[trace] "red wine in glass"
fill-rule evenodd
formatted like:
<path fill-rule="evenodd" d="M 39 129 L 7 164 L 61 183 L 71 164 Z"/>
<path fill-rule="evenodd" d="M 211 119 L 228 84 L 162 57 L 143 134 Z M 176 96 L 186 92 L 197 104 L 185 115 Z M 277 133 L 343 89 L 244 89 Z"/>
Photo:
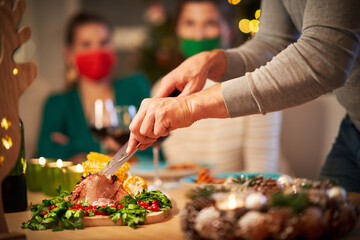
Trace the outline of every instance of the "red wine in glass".
<path fill-rule="evenodd" d="M 130 130 L 125 128 L 121 128 L 117 129 L 109 128 L 107 134 L 108 132 L 108 136 L 110 136 L 118 143 L 122 146 L 122 145 L 127 144 L 125 143 L 129 140 L 130 134 Z"/>
<path fill-rule="evenodd" d="M 107 135 L 107 128 L 96 128 L 95 126 L 91 126 L 90 129 L 93 134 L 100 140 L 103 140 Z"/>

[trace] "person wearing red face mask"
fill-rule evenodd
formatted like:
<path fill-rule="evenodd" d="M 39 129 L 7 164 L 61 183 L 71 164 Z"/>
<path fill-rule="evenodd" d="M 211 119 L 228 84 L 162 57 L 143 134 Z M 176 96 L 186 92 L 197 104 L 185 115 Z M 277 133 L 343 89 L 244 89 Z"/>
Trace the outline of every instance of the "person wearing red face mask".
<path fill-rule="evenodd" d="M 150 96 L 150 83 L 144 75 L 138 74 L 125 77 L 118 79 L 114 79 L 113 72 L 117 62 L 117 57 L 110 42 L 111 32 L 109 24 L 100 16 L 89 13 L 79 13 L 70 20 L 67 28 L 65 54 L 69 69 L 67 78 L 71 80 L 69 90 L 63 93 L 50 96 L 45 104 L 41 131 L 38 144 L 38 155 L 49 158 L 59 158 L 79 162 L 85 159 L 85 155 L 91 151 L 100 152 L 102 150 L 115 151 L 121 147 L 113 138 L 107 137 L 101 141 L 92 134 L 90 130 L 95 114 L 94 102 L 98 99 L 105 101 L 111 99 L 115 105 L 133 105 L 138 109 L 142 100 Z M 151 154 L 151 149 L 140 154 Z"/>

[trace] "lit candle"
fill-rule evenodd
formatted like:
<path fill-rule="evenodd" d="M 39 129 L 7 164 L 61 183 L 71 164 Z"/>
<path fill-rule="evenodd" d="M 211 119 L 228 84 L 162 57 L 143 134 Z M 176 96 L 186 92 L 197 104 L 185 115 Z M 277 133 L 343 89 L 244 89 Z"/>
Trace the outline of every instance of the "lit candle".
<path fill-rule="evenodd" d="M 55 162 L 51 162 L 46 164 L 43 172 L 42 185 L 42 190 L 45 195 L 52 196 L 56 196 L 57 194 L 56 189 L 60 186 L 62 185 L 62 171 L 63 167 L 67 167 L 72 165 L 72 162 L 67 162 L 60 159 L 59 159 Z"/>
<path fill-rule="evenodd" d="M 78 165 L 74 165 L 63 168 L 63 189 L 67 190 L 68 191 L 73 191 L 73 190 L 76 185 L 81 179 L 84 173 L 84 169 L 82 165 L 80 164 L 76 164 Z"/>
<path fill-rule="evenodd" d="M 215 197 L 216 201 L 216 207 L 220 210 L 234 210 L 238 208 L 244 207 L 244 197 L 242 194 L 230 193 L 220 193 Z"/>
<path fill-rule="evenodd" d="M 33 192 L 39 192 L 41 191 L 42 181 L 42 172 L 47 160 L 43 157 L 38 158 L 40 159 L 31 159 L 27 161 L 26 179 L 27 185 L 28 190 L 29 190 Z"/>

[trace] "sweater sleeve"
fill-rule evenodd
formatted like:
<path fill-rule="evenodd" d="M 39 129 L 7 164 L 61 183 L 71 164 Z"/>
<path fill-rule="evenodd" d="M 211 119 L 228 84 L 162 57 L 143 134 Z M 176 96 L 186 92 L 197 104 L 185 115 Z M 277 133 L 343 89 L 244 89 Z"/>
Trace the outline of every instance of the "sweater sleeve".
<path fill-rule="evenodd" d="M 237 49 L 230 50 L 225 52 L 228 64 L 226 73 L 223 80 L 233 79 L 222 83 L 222 93 L 229 115 L 234 117 L 258 113 L 265 113 L 275 111 L 305 103 L 343 85 L 350 73 L 358 53 L 360 40 L 360 2 L 356 0 L 346 0 L 342 1 L 330 0 L 308 0 L 303 12 L 302 33 L 297 42 L 291 43 L 296 36 L 296 30 L 281 0 L 263 0 L 260 30 L 256 37 L 247 44 Z M 302 9 L 292 11 L 300 14 Z"/>
<path fill-rule="evenodd" d="M 59 158 L 66 159 L 72 155 L 72 146 L 70 143 L 64 144 L 59 144 L 55 142 L 51 139 L 51 134 L 55 132 L 64 133 L 62 134 L 67 135 L 65 131 L 65 123 L 64 102 L 61 96 L 51 96 L 46 102 L 44 107 L 43 114 L 41 130 L 38 143 L 38 152 L 39 156 L 50 158 Z"/>

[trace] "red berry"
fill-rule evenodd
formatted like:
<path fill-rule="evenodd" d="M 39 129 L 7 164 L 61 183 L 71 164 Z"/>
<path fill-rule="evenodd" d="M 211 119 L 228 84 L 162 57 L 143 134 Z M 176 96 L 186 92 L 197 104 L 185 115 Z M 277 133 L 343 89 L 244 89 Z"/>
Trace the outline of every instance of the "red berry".
<path fill-rule="evenodd" d="M 85 212 L 86 211 L 89 210 L 89 207 L 84 207 Z"/>
<path fill-rule="evenodd" d="M 152 206 L 149 206 L 145 209 L 150 210 L 152 211 Z"/>
<path fill-rule="evenodd" d="M 49 207 L 48 205 L 47 210 L 50 211 L 51 209 L 50 205 Z"/>
<path fill-rule="evenodd" d="M 47 211 L 43 211 L 42 214 L 43 215 L 47 215 L 49 213 Z"/>
<path fill-rule="evenodd" d="M 90 209 L 94 209 L 94 206 L 93 205 L 89 205 L 88 208 Z"/>
<path fill-rule="evenodd" d="M 117 209 L 122 209 L 123 207 L 122 203 L 121 205 L 120 203 L 118 206 L 117 204 Z"/>
<path fill-rule="evenodd" d="M 100 212 L 96 210 L 93 211 L 95 215 L 100 215 Z"/>
<path fill-rule="evenodd" d="M 147 208 L 149 205 L 149 203 L 145 201 L 141 201 L 140 203 L 140 207 L 141 206 L 145 208 Z"/>
<path fill-rule="evenodd" d="M 75 209 L 79 210 L 79 209 L 83 210 L 83 206 L 79 204 L 78 203 L 75 207 Z"/>
<path fill-rule="evenodd" d="M 84 216 L 87 216 L 88 214 L 88 212 L 86 212 L 85 211 Z"/>
<path fill-rule="evenodd" d="M 152 205 L 156 205 L 159 206 L 159 203 L 155 200 L 153 200 L 152 203 Z"/>
<path fill-rule="evenodd" d="M 57 206 L 56 205 L 52 205 L 51 208 L 52 209 L 57 208 Z"/>
<path fill-rule="evenodd" d="M 157 206 L 159 205 L 154 205 L 154 203 L 151 207 L 151 210 L 155 211 L 156 212 L 157 212 L 159 207 Z"/>

